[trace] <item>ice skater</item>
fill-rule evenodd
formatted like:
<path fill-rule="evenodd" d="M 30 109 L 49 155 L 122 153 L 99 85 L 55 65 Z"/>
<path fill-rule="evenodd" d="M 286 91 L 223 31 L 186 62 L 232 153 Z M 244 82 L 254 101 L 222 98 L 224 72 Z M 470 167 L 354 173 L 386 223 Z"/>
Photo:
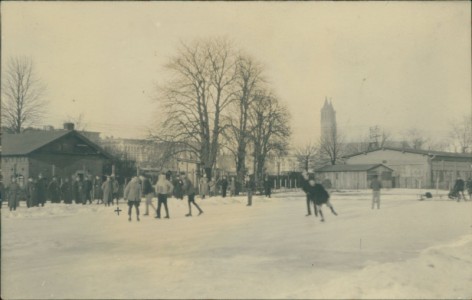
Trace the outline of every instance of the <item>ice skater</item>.
<path fill-rule="evenodd" d="M 309 179 L 308 193 L 310 200 L 311 201 L 316 205 L 315 209 L 317 210 L 321 218 L 320 222 L 324 222 L 324 216 L 322 210 L 322 205 L 325 204 L 329 207 L 332 213 L 336 216 L 337 216 L 337 214 L 329 200 L 330 196 L 329 194 L 323 186 L 322 184 L 316 183 L 314 179 Z"/>
<path fill-rule="evenodd" d="M 377 209 L 381 208 L 380 207 L 380 191 L 382 187 L 381 183 L 378 179 L 378 175 L 374 175 L 373 179 L 370 186 L 372 190 L 372 208 L 373 210 L 376 203 L 377 205 Z"/>
<path fill-rule="evenodd" d="M 191 206 L 192 204 L 198 209 L 199 213 L 198 215 L 199 215 L 203 214 L 203 210 L 195 203 L 195 188 L 193 184 L 190 180 L 186 175 L 183 175 L 183 190 L 186 195 L 187 195 L 188 199 L 188 201 L 189 213 L 184 216 L 188 217 L 192 216 Z"/>
<path fill-rule="evenodd" d="M 146 177 L 142 177 L 141 180 L 142 180 L 143 194 L 146 200 L 146 207 L 144 215 L 147 216 L 149 215 L 149 207 L 150 205 L 153 209 L 153 211 L 156 211 L 156 207 L 153 204 L 152 200 L 154 196 L 154 190 L 151 184 L 150 179 Z"/>
<path fill-rule="evenodd" d="M 166 179 L 166 175 L 164 174 L 160 174 L 158 178 L 158 180 L 155 186 L 155 188 L 157 195 L 158 201 L 157 214 L 156 218 L 160 219 L 161 215 L 161 205 L 164 205 L 165 210 L 166 214 L 165 218 L 170 218 L 167 203 L 167 199 L 168 195 L 172 195 L 173 190 L 173 186 L 171 182 L 170 181 Z"/>
<path fill-rule="evenodd" d="M 124 192 L 124 199 L 128 201 L 128 216 L 129 216 L 128 220 L 131 221 L 131 219 L 132 207 L 135 206 L 136 210 L 136 215 L 137 221 L 140 221 L 139 216 L 139 207 L 141 199 L 141 184 L 139 178 L 135 175 L 126 186 Z"/>
<path fill-rule="evenodd" d="M 313 207 L 315 217 L 319 216 L 318 215 L 318 211 L 316 205 L 312 199 L 309 195 L 309 185 L 310 187 L 309 181 L 309 177 L 307 171 L 303 171 L 302 174 L 301 187 L 304 192 L 305 192 L 306 196 L 307 212 L 306 216 L 310 216 L 311 214 L 311 204 L 313 204 L 314 209 Z"/>

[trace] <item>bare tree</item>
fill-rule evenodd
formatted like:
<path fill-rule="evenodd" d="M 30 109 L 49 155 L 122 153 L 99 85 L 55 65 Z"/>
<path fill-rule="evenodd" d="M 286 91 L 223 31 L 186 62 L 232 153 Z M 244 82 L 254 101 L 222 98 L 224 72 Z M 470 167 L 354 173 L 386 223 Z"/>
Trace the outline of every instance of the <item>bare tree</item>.
<path fill-rule="evenodd" d="M 166 66 L 172 77 L 171 81 L 161 89 L 159 98 L 164 115 L 160 132 L 156 135 L 161 140 L 179 144 L 198 154 L 205 171 L 210 175 L 215 162 L 219 146 L 219 138 L 224 129 L 222 122 L 222 115 L 224 111 L 234 98 L 234 87 L 237 74 L 235 66 L 237 60 L 232 45 L 226 39 L 198 40 L 190 44 L 182 43 L 177 56 L 173 57 Z"/>
<path fill-rule="evenodd" d="M 228 147 L 235 157 L 236 170 L 238 183 L 244 182 L 243 181 L 246 170 L 246 165 L 247 147 L 251 140 L 251 136 L 249 122 L 250 111 L 254 102 L 261 92 L 259 90 L 263 82 L 262 75 L 262 67 L 249 56 L 241 55 L 238 58 L 236 67 L 237 71 L 235 100 L 232 104 L 230 113 L 227 118 L 229 126 L 228 130 L 224 133 L 227 141 Z M 236 192 L 238 195 L 239 188 Z"/>
<path fill-rule="evenodd" d="M 343 135 L 339 133 L 336 127 L 332 127 L 326 135 L 323 135 L 320 139 L 319 147 L 320 151 L 320 160 L 325 163 L 328 163 L 334 166 L 338 161 L 344 154 L 344 139 Z"/>
<path fill-rule="evenodd" d="M 302 169 L 308 172 L 310 167 L 314 167 L 317 154 L 318 154 L 318 148 L 313 143 L 309 142 L 303 146 L 296 149 L 295 148 L 295 153 L 297 160 L 299 164 Z"/>
<path fill-rule="evenodd" d="M 457 152 L 464 153 L 472 153 L 472 114 L 470 115 L 466 115 L 462 117 L 462 119 L 452 122 L 451 125 L 450 136 L 452 140 L 452 143 Z"/>
<path fill-rule="evenodd" d="M 46 111 L 47 102 L 43 97 L 45 91 L 45 87 L 37 77 L 34 71 L 34 67 L 32 59 L 24 57 L 19 57 L 15 58 L 11 58 L 8 62 L 5 73 L 3 74 L 2 89 L 3 96 L 1 101 L 2 107 L 2 125 L 9 129 L 12 133 L 20 133 L 26 127 L 36 125 L 42 118 Z"/>
<path fill-rule="evenodd" d="M 404 132 L 403 142 L 402 140 L 402 145 L 404 148 L 419 149 L 423 149 L 429 140 L 429 138 L 425 137 L 424 133 L 421 131 L 415 128 L 411 128 Z"/>
<path fill-rule="evenodd" d="M 286 155 L 288 148 L 288 139 L 291 133 L 289 122 L 290 116 L 287 107 L 279 102 L 277 98 L 273 94 L 266 92 L 258 95 L 250 114 L 250 119 L 254 156 L 254 173 L 256 182 L 263 177 L 267 157 L 271 154 L 280 155 Z"/>

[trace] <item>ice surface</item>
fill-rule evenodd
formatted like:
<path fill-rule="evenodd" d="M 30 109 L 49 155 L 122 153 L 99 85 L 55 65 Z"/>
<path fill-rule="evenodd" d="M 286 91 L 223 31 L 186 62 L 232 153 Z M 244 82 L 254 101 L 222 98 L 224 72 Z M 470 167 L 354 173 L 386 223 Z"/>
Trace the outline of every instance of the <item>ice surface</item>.
<path fill-rule="evenodd" d="M 2 299 L 102 299 L 125 298 L 129 299 L 164 298 L 323 298 L 403 298 L 448 298 L 471 299 L 472 292 L 472 201 L 459 203 L 444 199 L 418 201 L 418 190 L 393 190 L 383 191 L 380 211 L 370 209 L 370 190 L 332 192 L 332 202 L 339 215 L 333 216 L 327 207 L 323 209 L 326 221 L 322 223 L 314 216 L 306 217 L 306 203 L 302 192 L 275 193 L 271 199 L 255 195 L 252 207 L 245 207 L 246 197 L 196 199 L 205 212 L 202 216 L 185 217 L 188 208 L 186 200 L 169 199 L 170 219 L 157 220 L 152 216 L 142 216 L 138 223 L 133 212 L 133 222 L 128 222 L 124 200 L 119 204 L 123 212 L 118 216 L 113 212 L 117 206 L 48 204 L 44 207 L 27 209 L 24 204 L 13 213 L 2 207 L 2 236 L 1 293 Z M 144 213 L 144 201 L 140 208 Z"/>

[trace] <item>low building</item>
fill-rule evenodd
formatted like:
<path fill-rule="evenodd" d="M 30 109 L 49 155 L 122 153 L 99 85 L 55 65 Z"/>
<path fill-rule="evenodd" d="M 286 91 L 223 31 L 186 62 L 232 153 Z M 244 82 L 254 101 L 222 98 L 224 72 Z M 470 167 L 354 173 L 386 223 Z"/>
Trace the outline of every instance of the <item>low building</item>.
<path fill-rule="evenodd" d="M 393 170 L 390 168 L 382 164 L 354 164 L 350 165 L 344 164 L 342 165 L 329 165 L 316 169 L 315 171 L 317 178 L 323 181 L 329 180 L 331 184 L 331 188 L 340 189 L 366 189 L 370 187 L 370 183 L 374 176 L 378 176 L 381 181 L 384 188 L 392 188 L 392 176 Z"/>
<path fill-rule="evenodd" d="M 388 147 L 353 154 L 345 157 L 346 164 L 350 165 L 355 164 L 382 164 L 394 170 L 392 177 L 392 186 L 403 188 L 429 188 L 450 189 L 458 177 L 465 179 L 472 177 L 472 154 L 467 154 L 424 150 Z"/>
<path fill-rule="evenodd" d="M 67 129 L 42 131 L 34 131 L 17 134 L 2 134 L 2 149 L 1 166 L 4 184 L 8 187 L 13 177 L 19 178 L 21 182 L 29 177 L 38 177 L 39 174 L 46 178 L 50 178 L 54 176 L 65 178 L 65 177 L 89 175 L 103 175 L 103 168 L 105 164 L 111 164 L 113 160 L 113 156 L 108 153 L 88 138 L 71 127 L 67 127 Z"/>

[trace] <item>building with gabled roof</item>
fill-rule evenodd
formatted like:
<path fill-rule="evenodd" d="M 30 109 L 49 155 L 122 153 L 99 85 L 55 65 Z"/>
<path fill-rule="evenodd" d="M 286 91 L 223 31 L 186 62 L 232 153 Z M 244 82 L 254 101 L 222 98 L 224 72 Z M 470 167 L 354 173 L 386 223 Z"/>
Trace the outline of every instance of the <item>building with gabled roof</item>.
<path fill-rule="evenodd" d="M 458 177 L 465 179 L 472 177 L 472 154 L 425 150 L 405 148 L 387 147 L 356 153 L 344 157 L 346 164 L 350 165 L 361 164 L 382 164 L 394 170 L 392 178 L 392 186 L 404 188 L 429 188 L 450 189 Z"/>
<path fill-rule="evenodd" d="M 68 129 L 39 131 L 34 131 L 17 134 L 2 134 L 1 168 L 3 177 L 4 184 L 9 185 L 12 177 L 26 178 L 30 177 L 36 177 L 41 173 L 43 177 L 50 178 L 54 176 L 65 178 L 63 177 L 90 175 L 102 175 L 104 165 L 113 161 L 114 157 L 82 134 L 73 129 L 73 127 L 68 127 Z"/>

